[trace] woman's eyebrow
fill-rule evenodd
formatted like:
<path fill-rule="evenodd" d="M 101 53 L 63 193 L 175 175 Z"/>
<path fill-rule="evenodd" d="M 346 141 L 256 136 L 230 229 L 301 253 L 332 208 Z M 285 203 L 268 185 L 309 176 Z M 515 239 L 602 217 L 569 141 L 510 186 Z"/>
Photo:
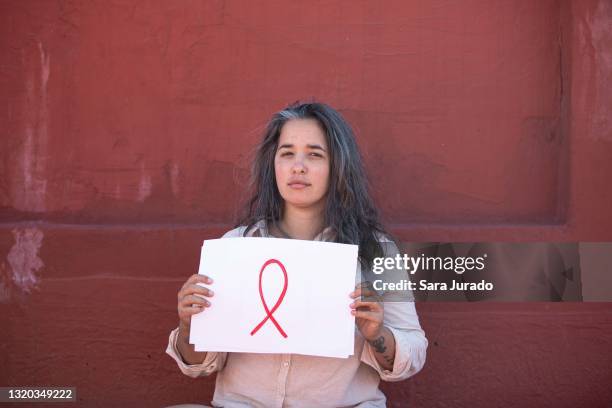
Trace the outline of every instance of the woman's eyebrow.
<path fill-rule="evenodd" d="M 278 148 L 278 150 L 282 149 L 283 148 L 293 148 L 293 144 L 282 144 L 284 145 L 280 145 Z"/>
<path fill-rule="evenodd" d="M 325 149 L 321 146 L 317 144 L 308 144 L 307 147 L 311 149 L 315 149 L 320 150 L 324 152 L 325 152 Z"/>
<path fill-rule="evenodd" d="M 307 148 L 315 150 L 320 150 L 324 152 L 326 151 L 321 145 L 315 144 L 307 144 Z M 285 148 L 287 148 L 289 149 L 294 147 L 294 145 L 292 144 L 283 144 L 278 147 L 278 150 Z"/>

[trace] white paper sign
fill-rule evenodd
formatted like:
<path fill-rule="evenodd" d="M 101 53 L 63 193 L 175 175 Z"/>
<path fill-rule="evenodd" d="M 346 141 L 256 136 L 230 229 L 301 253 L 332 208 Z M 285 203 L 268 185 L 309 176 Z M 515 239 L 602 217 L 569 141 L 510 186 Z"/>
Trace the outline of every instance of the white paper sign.
<path fill-rule="evenodd" d="M 210 287 L 215 295 L 209 299 L 212 305 L 200 313 L 192 316 L 190 338 L 190 343 L 195 345 L 196 351 L 218 351 L 268 353 L 290 353 L 345 358 L 353 354 L 355 319 L 350 313 L 350 292 L 354 290 L 357 267 L 358 246 L 316 241 L 248 237 L 206 240 L 202 248 L 199 272 L 212 278 L 214 282 Z"/>

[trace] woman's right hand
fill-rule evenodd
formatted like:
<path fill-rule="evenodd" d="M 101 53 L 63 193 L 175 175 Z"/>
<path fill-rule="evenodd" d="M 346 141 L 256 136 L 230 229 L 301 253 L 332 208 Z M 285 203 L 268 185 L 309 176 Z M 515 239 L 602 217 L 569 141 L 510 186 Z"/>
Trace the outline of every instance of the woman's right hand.
<path fill-rule="evenodd" d="M 182 333 L 189 333 L 190 324 L 192 315 L 202 312 L 205 308 L 210 307 L 211 303 L 207 298 L 214 296 L 214 292 L 207 287 L 197 285 L 198 282 L 207 285 L 213 284 L 212 279 L 204 275 L 194 274 L 187 280 L 178 293 L 178 313 L 180 321 L 180 328 Z"/>

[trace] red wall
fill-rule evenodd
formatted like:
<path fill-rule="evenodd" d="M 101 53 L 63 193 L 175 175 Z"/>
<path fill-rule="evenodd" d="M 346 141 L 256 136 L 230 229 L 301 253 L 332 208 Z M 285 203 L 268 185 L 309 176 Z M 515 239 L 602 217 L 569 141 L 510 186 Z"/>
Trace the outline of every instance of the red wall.
<path fill-rule="evenodd" d="M 296 99 L 316 98 L 338 108 L 355 127 L 379 204 L 390 229 L 405 241 L 612 241 L 612 123 L 612 3 L 604 0 L 544 1 L 316 2 L 6 1 L 0 3 L 0 259 L 0 385 L 76 385 L 82 406 L 158 405 L 190 401 L 210 401 L 215 379 L 184 378 L 164 351 L 169 330 L 176 325 L 175 293 L 186 276 L 196 271 L 200 242 L 230 229 L 245 184 L 252 150 L 269 115 Z M 418 304 L 418 309 L 430 343 L 426 368 L 412 380 L 383 386 L 391 406 L 609 406 L 612 400 L 612 303 Z"/>

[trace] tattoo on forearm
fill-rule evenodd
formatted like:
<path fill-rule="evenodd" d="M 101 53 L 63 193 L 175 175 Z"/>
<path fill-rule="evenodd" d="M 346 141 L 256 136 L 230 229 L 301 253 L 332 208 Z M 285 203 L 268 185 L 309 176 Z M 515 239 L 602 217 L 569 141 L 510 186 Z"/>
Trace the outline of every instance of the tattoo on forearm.
<path fill-rule="evenodd" d="M 384 353 L 387 349 L 387 348 L 384 343 L 385 343 L 385 338 L 382 336 L 378 337 L 380 338 L 374 340 L 370 343 L 374 348 L 376 352 L 380 353 Z"/>
<path fill-rule="evenodd" d="M 381 336 L 374 340 L 369 342 L 374 348 L 377 353 L 381 354 L 384 361 L 392 367 L 393 367 L 394 363 L 394 355 L 388 355 L 384 354 L 387 350 L 388 349 L 386 345 L 385 344 L 385 340 L 384 336 Z"/>

